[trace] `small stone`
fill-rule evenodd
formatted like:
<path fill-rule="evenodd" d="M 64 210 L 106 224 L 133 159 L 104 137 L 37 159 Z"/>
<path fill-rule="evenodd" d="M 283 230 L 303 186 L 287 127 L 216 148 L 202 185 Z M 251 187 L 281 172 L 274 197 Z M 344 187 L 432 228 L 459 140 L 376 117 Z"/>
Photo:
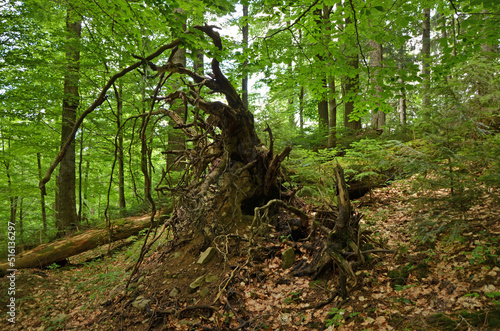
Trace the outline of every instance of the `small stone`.
<path fill-rule="evenodd" d="M 60 314 L 51 319 L 50 321 L 55 324 L 64 322 L 68 317 L 69 316 L 63 313 Z"/>
<path fill-rule="evenodd" d="M 150 300 L 145 298 L 145 297 L 141 295 L 137 297 L 132 304 L 132 306 L 141 310 L 145 308 L 148 303 L 152 301 Z"/>
<path fill-rule="evenodd" d="M 174 298 L 177 296 L 178 296 L 179 292 L 179 290 L 175 288 L 174 288 L 170 291 L 169 296 L 169 297 Z"/>
<path fill-rule="evenodd" d="M 178 258 L 182 255 L 181 252 L 175 252 L 173 255 L 173 257 L 174 259 Z"/>
<path fill-rule="evenodd" d="M 216 253 L 216 249 L 212 247 L 210 247 L 205 250 L 205 251 L 201 253 L 199 258 L 197 262 L 198 264 L 202 264 L 203 265 L 207 264 L 214 255 Z"/>
<path fill-rule="evenodd" d="M 206 283 L 212 283 L 218 281 L 218 276 L 211 273 L 210 273 L 206 275 L 205 280 Z"/>
<path fill-rule="evenodd" d="M 282 253 L 282 268 L 285 270 L 291 267 L 295 262 L 295 253 L 293 248 L 291 247 L 290 247 Z"/>
<path fill-rule="evenodd" d="M 205 275 L 199 277 L 189 285 L 191 289 L 196 289 L 202 286 L 204 282 L 205 278 Z"/>
<path fill-rule="evenodd" d="M 203 298 L 207 296 L 209 292 L 209 290 L 208 286 L 204 288 L 200 291 L 200 296 Z"/>

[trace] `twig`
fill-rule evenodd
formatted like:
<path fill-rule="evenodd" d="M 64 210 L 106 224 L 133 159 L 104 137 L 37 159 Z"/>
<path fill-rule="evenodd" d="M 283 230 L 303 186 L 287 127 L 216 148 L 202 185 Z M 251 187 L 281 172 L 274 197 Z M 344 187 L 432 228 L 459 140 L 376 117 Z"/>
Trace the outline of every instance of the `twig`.
<path fill-rule="evenodd" d="M 362 55 L 363 61 L 367 69 L 368 77 L 370 77 L 370 69 L 367 62 L 366 58 L 362 50 L 361 44 L 360 44 L 358 28 L 357 23 L 356 13 L 352 0 L 349 0 L 350 5 L 352 9 L 353 13 L 354 24 L 356 33 L 356 38 L 359 50 L 360 50 L 360 54 Z"/>
<path fill-rule="evenodd" d="M 117 79 L 138 68 L 143 64 L 143 61 L 139 61 L 115 74 L 108 81 L 101 91 L 97 98 L 81 115 L 76 122 L 68 138 L 62 147 L 59 153 L 47 171 L 44 177 L 40 180 L 39 187 L 43 194 L 46 195 L 45 185 L 51 178 L 51 176 L 55 169 L 62 160 L 70 146 L 73 142 L 77 131 L 85 118 L 104 102 L 107 98 L 106 93 Z M 156 51 L 144 59 L 149 61 L 159 56 L 165 51 L 174 47 L 180 44 L 182 40 L 178 39 L 170 43 L 161 47 Z"/>
<path fill-rule="evenodd" d="M 264 39 L 267 39 L 272 37 L 277 34 L 286 30 L 288 30 L 296 24 L 319 2 L 319 0 L 317 0 L 309 6 L 301 15 L 294 20 L 294 22 L 287 26 L 276 31 L 271 34 L 264 37 Z"/>
<path fill-rule="evenodd" d="M 460 23 L 458 17 L 459 19 L 459 14 L 457 9 L 454 3 L 453 4 L 453 0 L 449 0 L 450 3 L 454 10 L 456 15 L 457 15 L 457 27 L 458 29 L 457 34 L 460 35 Z"/>

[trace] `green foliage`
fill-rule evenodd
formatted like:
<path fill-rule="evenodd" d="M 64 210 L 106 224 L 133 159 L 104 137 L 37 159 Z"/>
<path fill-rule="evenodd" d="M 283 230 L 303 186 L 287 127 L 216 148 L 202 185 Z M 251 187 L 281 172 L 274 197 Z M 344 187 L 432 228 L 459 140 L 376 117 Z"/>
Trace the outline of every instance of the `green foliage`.
<path fill-rule="evenodd" d="M 330 197 L 336 196 L 333 191 L 334 186 L 333 179 L 333 167 L 332 163 L 337 152 L 336 149 L 323 149 L 316 152 L 298 147 L 293 149 L 288 160 L 284 164 L 287 171 L 286 176 L 288 182 L 293 186 L 302 185 L 305 187 L 298 193 L 301 196 L 306 196 L 319 198 L 321 197 L 326 198 L 323 194 Z"/>
<path fill-rule="evenodd" d="M 485 264 L 493 266 L 500 266 L 500 258 L 499 260 L 500 252 L 499 246 L 500 238 L 488 238 L 488 242 L 480 243 L 474 247 L 474 249 L 470 252 L 465 253 L 469 258 L 469 262 L 471 265 L 480 264 Z"/>
<path fill-rule="evenodd" d="M 343 316 L 345 312 L 345 309 L 340 309 L 336 307 L 332 307 L 329 312 L 326 320 L 326 327 L 335 326 L 341 326 L 343 322 L 345 317 Z"/>
<path fill-rule="evenodd" d="M 302 296 L 302 291 L 300 290 L 296 292 L 290 292 L 286 299 L 285 297 L 284 303 L 288 304 L 292 304 L 298 302 L 300 299 L 301 294 Z"/>

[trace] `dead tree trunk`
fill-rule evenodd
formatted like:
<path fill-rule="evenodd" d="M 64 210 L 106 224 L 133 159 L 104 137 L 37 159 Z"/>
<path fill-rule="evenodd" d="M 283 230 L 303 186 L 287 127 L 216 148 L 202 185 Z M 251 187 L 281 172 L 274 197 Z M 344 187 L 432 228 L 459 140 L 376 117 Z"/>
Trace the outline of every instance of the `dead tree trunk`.
<path fill-rule="evenodd" d="M 169 60 L 165 65 L 161 66 L 148 62 L 152 69 L 158 71 L 160 75 L 176 73 L 190 77 L 194 82 L 188 85 L 189 91 L 174 91 L 165 97 L 157 97 L 157 101 L 166 101 L 167 105 L 159 110 L 170 117 L 178 129 L 182 129 L 188 140 L 195 141 L 195 146 L 192 150 L 177 151 L 179 160 L 184 158 L 188 165 L 184 176 L 185 180 L 176 188 L 159 185 L 158 191 L 177 191 L 182 193 L 177 215 L 184 219 L 189 219 L 191 224 L 197 223 L 208 234 L 214 234 L 225 230 L 241 221 L 243 214 L 253 214 L 254 208 L 262 206 L 269 200 L 280 196 L 280 165 L 292 148 L 287 148 L 280 154 L 273 156 L 272 135 L 269 129 L 271 144 L 269 149 L 262 144 L 255 130 L 253 115 L 247 108 L 233 86 L 223 74 L 218 60 L 214 58 L 211 65 L 212 73 L 209 77 L 203 76 Z M 193 123 L 188 123 L 167 106 L 180 99 L 187 105 L 191 105 L 194 116 Z M 209 36 L 216 47 L 222 51 L 220 35 L 210 26 L 197 26 L 196 28 Z M 202 92 L 202 88 L 208 88 L 210 93 L 219 93 L 224 95 L 227 103 L 206 101 Z M 205 121 L 203 116 L 198 116 L 200 110 L 209 116 Z M 171 60 L 176 50 L 172 50 Z M 206 223 L 213 223 L 208 228 Z"/>
<path fill-rule="evenodd" d="M 122 221 L 115 221 L 112 228 L 113 234 L 110 238 L 108 228 L 94 229 L 86 231 L 82 233 L 69 236 L 51 243 L 41 245 L 31 250 L 16 256 L 15 265 L 15 269 L 34 268 L 40 268 L 48 266 L 54 263 L 84 252 L 108 243 L 127 238 L 138 233 L 142 230 L 151 226 L 151 217 L 149 215 L 131 219 L 126 219 Z M 4 274 L 8 268 L 12 268 L 5 260 L 0 263 L 0 275 Z"/>

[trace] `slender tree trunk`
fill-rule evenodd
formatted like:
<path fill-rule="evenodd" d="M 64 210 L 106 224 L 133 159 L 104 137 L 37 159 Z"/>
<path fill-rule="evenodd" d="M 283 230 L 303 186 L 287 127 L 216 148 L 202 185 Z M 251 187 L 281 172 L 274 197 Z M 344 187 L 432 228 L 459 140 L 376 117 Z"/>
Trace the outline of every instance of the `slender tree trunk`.
<path fill-rule="evenodd" d="M 355 120 L 351 119 L 351 115 L 354 111 L 355 101 L 354 101 L 359 91 L 359 75 L 358 71 L 359 65 L 359 56 L 357 52 L 355 45 L 347 45 L 346 49 L 352 54 L 347 57 L 347 66 L 351 72 L 348 76 L 344 77 L 343 91 L 344 107 L 344 126 L 352 130 L 357 131 L 361 129 L 361 119 Z M 349 16 L 345 18 L 345 24 L 346 28 L 349 24 L 352 24 L 351 18 Z"/>
<path fill-rule="evenodd" d="M 82 172 L 83 154 L 84 148 L 83 144 L 84 134 L 84 126 L 83 122 L 81 126 L 80 143 L 79 159 L 78 166 L 78 218 L 78 222 L 81 223 L 82 219 L 82 209 L 83 205 L 82 190 Z"/>
<path fill-rule="evenodd" d="M 317 74 L 318 75 L 317 79 L 321 82 L 321 91 L 317 107 L 318 111 L 319 123 L 319 129 L 321 134 L 326 136 L 328 134 L 329 120 L 328 116 L 329 114 L 328 106 L 327 87 L 328 89 L 327 78 L 325 72 L 320 70 Z M 322 32 L 326 26 L 326 22 L 328 18 L 326 17 L 327 13 L 325 10 L 317 9 L 314 13 L 320 18 L 316 19 L 316 23 L 318 30 Z M 316 55 L 319 65 L 321 66 L 325 65 L 325 55 L 321 53 Z M 327 38 L 324 34 L 321 39 L 322 43 L 326 44 Z M 322 138 L 323 147 L 327 145 L 327 138 L 324 142 Z"/>
<path fill-rule="evenodd" d="M 452 40 L 453 42 L 453 56 L 457 57 L 456 37 L 455 20 L 454 14 L 452 14 L 451 17 L 452 32 L 453 36 Z"/>
<path fill-rule="evenodd" d="M 382 79 L 380 76 L 380 68 L 382 68 L 383 54 L 383 50 L 382 45 L 376 42 L 377 41 L 370 40 L 369 43 L 371 49 L 370 52 L 370 67 L 372 68 L 372 72 L 371 83 L 375 90 L 375 98 L 377 98 L 377 105 L 375 109 L 372 109 L 371 118 L 371 125 L 373 129 L 378 130 L 382 129 L 385 124 L 386 119 L 386 115 L 381 109 L 381 95 L 383 91 L 382 83 Z"/>
<path fill-rule="evenodd" d="M 41 203 L 42 222 L 43 226 L 43 235 L 46 236 L 47 232 L 47 221 L 45 203 L 45 196 L 42 191 L 40 191 L 41 197 L 40 201 Z M 43 178 L 42 175 L 41 157 L 41 153 L 37 153 L 37 157 L 38 171 L 40 181 Z"/>
<path fill-rule="evenodd" d="M 16 224 L 16 231 L 19 231 L 19 238 L 22 244 L 24 241 L 24 228 L 23 221 L 24 217 L 23 208 L 23 198 L 22 196 L 19 200 L 19 221 L 17 226 Z"/>
<path fill-rule="evenodd" d="M 328 92 L 328 136 L 327 147 L 332 148 L 336 146 L 336 126 L 337 114 L 336 93 L 335 78 L 331 72 L 331 68 L 333 67 L 332 58 L 333 58 L 330 52 L 328 52 L 328 59 L 329 57 L 328 65 L 329 73 L 327 74 Z M 327 38 L 328 44 L 332 38 L 332 25 L 330 21 L 330 15 L 333 8 L 323 5 L 323 13 L 325 21 L 325 27 Z"/>
<path fill-rule="evenodd" d="M 301 132 L 303 132 L 304 128 L 304 107 L 305 109 L 304 102 L 304 87 L 302 86 L 300 86 L 299 99 L 299 127 Z"/>
<path fill-rule="evenodd" d="M 117 141 L 118 145 L 117 148 L 118 156 L 118 165 L 119 199 L 119 203 L 120 213 L 123 213 L 126 207 L 125 192 L 124 167 L 123 135 L 124 136 L 121 120 L 122 122 L 123 104 L 123 87 L 122 82 L 120 79 L 118 82 L 118 88 L 116 89 L 117 107 L 116 121 L 118 133 L 118 137 Z"/>
<path fill-rule="evenodd" d="M 304 100 L 304 86 L 302 85 L 300 86 L 299 87 L 299 127 L 301 134 L 304 130 L 304 111 L 305 107 Z M 302 42 L 302 29 L 299 29 L 299 42 Z"/>
<path fill-rule="evenodd" d="M 12 180 L 10 170 L 10 161 L 5 161 L 6 174 L 8 182 L 8 189 L 10 197 L 9 196 L 10 206 L 10 222 L 14 224 L 16 223 L 17 205 L 18 200 L 18 196 L 14 195 L 13 191 Z"/>
<path fill-rule="evenodd" d="M 179 130 L 171 129 L 176 124 L 172 121 L 170 121 L 169 124 L 171 128 L 168 132 L 168 145 L 167 149 L 170 151 L 180 151 L 185 149 L 185 137 L 183 133 Z M 167 163 L 168 169 L 176 171 L 181 171 L 184 167 L 180 164 L 174 165 L 177 157 L 178 153 L 167 153 Z M 176 64 L 180 64 L 185 67 L 186 65 L 186 49 L 180 47 L 175 54 L 172 59 L 172 63 Z M 178 106 L 175 111 L 180 117 L 185 119 L 185 109 L 183 105 L 179 101 Z M 178 8 L 173 12 L 181 13 L 182 9 Z"/>
<path fill-rule="evenodd" d="M 405 126 L 407 122 L 407 118 L 406 95 L 405 88 L 404 84 L 405 84 L 402 78 L 398 78 L 398 83 L 401 85 L 399 93 L 400 94 L 398 111 L 400 124 L 403 126 Z M 401 46 L 398 52 L 399 63 L 398 64 L 398 69 L 402 72 L 404 68 L 404 48 L 405 47 Z"/>
<path fill-rule="evenodd" d="M 430 9 L 426 7 L 423 11 L 422 39 L 422 49 L 421 53 L 422 63 L 422 69 L 423 81 L 422 86 L 423 90 L 422 93 L 422 104 L 424 108 L 428 107 L 430 104 L 429 96 L 430 82 L 430 46 L 431 42 L 430 33 Z"/>
<path fill-rule="evenodd" d="M 67 39 L 66 58 L 67 64 L 64 82 L 64 89 L 62 119 L 61 144 L 62 147 L 70 135 L 76 120 L 76 114 L 79 104 L 79 93 L 78 89 L 79 81 L 79 65 L 80 53 L 78 44 L 81 38 L 81 20 L 71 7 L 67 9 L 66 24 Z M 58 236 L 61 236 L 76 228 L 78 220 L 77 216 L 76 207 L 75 184 L 76 180 L 75 169 L 75 143 L 73 141 L 62 160 L 60 166 L 58 180 L 59 195 L 57 213 Z"/>
<path fill-rule="evenodd" d="M 86 202 L 88 199 L 88 191 L 89 181 L 90 165 L 90 161 L 87 160 L 86 163 L 84 175 L 83 192 L 83 207 L 87 208 L 87 214 L 89 209 L 89 208 Z M 85 219 L 88 226 L 88 217 L 85 217 Z"/>
<path fill-rule="evenodd" d="M 331 148 L 336 147 L 336 137 L 337 115 L 337 106 L 335 94 L 336 92 L 335 79 L 333 76 L 329 76 L 328 82 L 329 90 L 329 98 L 328 103 L 329 113 L 328 118 L 329 116 L 329 128 L 328 143 L 328 147 Z"/>
<path fill-rule="evenodd" d="M 407 124 L 407 114 L 406 97 L 406 93 L 404 89 L 405 88 L 402 88 L 399 93 L 400 93 L 399 104 L 399 114 L 400 124 L 404 126 Z M 403 85 L 404 83 L 401 77 L 398 81 L 398 82 Z"/>
<path fill-rule="evenodd" d="M 243 66 L 242 90 L 242 101 L 244 106 L 248 109 L 249 105 L 248 100 L 248 76 L 247 69 L 248 61 L 249 60 L 245 59 Z M 243 18 L 245 22 L 242 28 L 242 37 L 243 53 L 245 53 L 248 46 L 248 34 L 249 28 L 247 20 L 248 18 L 248 10 L 249 8 L 247 3 L 243 3 Z"/>

